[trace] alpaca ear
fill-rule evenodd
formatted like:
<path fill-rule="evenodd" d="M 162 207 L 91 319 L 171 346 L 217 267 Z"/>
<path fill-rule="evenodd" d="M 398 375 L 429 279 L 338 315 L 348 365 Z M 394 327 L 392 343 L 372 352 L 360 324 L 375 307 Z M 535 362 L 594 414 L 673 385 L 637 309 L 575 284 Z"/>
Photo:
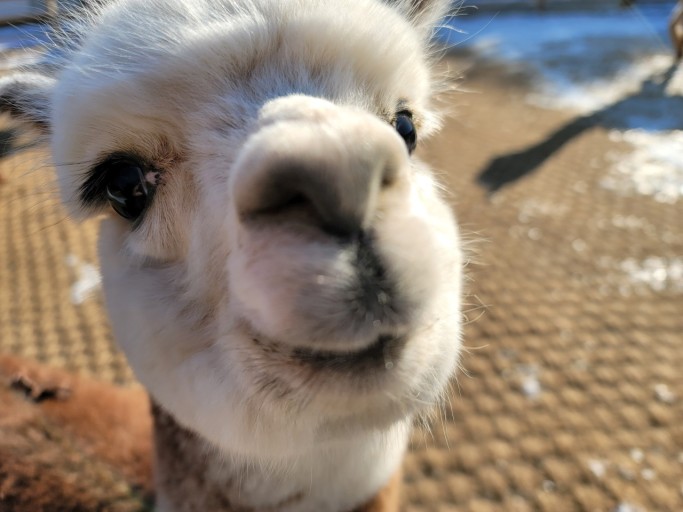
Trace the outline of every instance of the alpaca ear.
<path fill-rule="evenodd" d="M 0 113 L 8 112 L 13 118 L 31 125 L 44 133 L 49 132 L 50 108 L 50 95 L 55 82 L 55 79 L 36 73 L 26 72 L 15 74 L 0 78 Z"/>
<path fill-rule="evenodd" d="M 450 12 L 453 2 L 450 0 L 384 0 L 390 5 L 394 6 L 402 12 L 411 22 L 415 27 L 429 37 L 438 22 Z"/>

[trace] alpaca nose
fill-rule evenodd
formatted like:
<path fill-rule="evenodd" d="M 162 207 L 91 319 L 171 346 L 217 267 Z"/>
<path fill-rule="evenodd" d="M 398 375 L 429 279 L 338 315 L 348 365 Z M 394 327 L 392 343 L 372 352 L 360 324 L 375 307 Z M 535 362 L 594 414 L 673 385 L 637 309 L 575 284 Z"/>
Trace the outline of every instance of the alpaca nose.
<path fill-rule="evenodd" d="M 280 223 L 287 218 L 318 225 L 326 232 L 334 236 L 349 237 L 362 231 L 371 223 L 381 192 L 393 185 L 407 165 L 407 151 L 402 140 L 389 124 L 365 113 L 337 111 L 332 107 L 322 115 L 281 120 L 268 123 L 249 139 L 235 165 L 234 196 L 240 218 L 243 222 L 256 221 Z"/>

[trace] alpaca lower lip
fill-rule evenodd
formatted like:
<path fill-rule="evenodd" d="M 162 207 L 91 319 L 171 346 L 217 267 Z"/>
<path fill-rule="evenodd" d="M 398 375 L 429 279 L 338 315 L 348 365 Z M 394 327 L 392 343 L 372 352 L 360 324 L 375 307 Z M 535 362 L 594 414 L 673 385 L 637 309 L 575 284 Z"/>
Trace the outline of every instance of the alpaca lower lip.
<path fill-rule="evenodd" d="M 374 343 L 367 347 L 360 350 L 351 352 L 319 351 L 312 349 L 296 349 L 293 354 L 294 358 L 302 362 L 319 367 L 344 370 L 353 368 L 360 369 L 368 365 L 381 365 L 388 369 L 393 368 L 393 360 L 397 355 L 400 348 L 403 344 L 404 338 L 400 336 L 380 335 Z"/>

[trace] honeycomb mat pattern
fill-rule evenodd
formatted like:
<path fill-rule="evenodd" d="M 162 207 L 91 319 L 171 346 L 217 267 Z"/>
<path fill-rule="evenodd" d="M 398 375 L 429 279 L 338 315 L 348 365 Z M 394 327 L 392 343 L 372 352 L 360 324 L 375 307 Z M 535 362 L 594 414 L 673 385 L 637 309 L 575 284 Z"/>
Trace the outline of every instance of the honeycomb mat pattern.
<path fill-rule="evenodd" d="M 612 141 L 599 119 L 560 146 L 534 170 L 490 195 L 476 181 L 495 159 L 503 157 L 507 172 L 530 168 L 560 129 L 576 123 L 571 114 L 537 109 L 525 104 L 526 84 L 500 69 L 474 66 L 465 85 L 476 94 L 461 93 L 449 99 L 456 114 L 440 137 L 428 149 L 435 168 L 449 170 L 445 177 L 475 264 L 468 266 L 468 307 L 463 368 L 444 414 L 448 421 L 434 421 L 429 432 L 417 431 L 406 467 L 407 495 L 410 511 L 591 511 L 622 512 L 639 510 L 673 512 L 683 509 L 683 203 L 665 204 L 647 196 L 616 192 L 603 186 L 614 154 L 628 156 L 629 148 Z M 456 70 L 464 65 L 460 60 L 450 62 Z"/>
<path fill-rule="evenodd" d="M 466 87 L 477 94 L 456 93 L 447 100 L 455 114 L 441 134 L 420 151 L 443 174 L 470 254 L 467 285 L 464 369 L 453 383 L 450 402 L 423 428 L 416 429 L 405 465 L 406 511 L 513 512 L 523 511 L 672 512 L 683 510 L 683 288 L 675 267 L 683 265 L 683 203 L 664 204 L 650 197 L 617 193 L 600 186 L 611 164 L 609 153 L 628 154 L 628 148 L 610 139 L 607 128 L 598 124 L 575 135 L 531 172 L 490 195 L 475 180 L 493 158 L 523 152 L 507 164 L 523 167 L 538 156 L 532 149 L 574 118 L 566 113 L 536 109 L 525 104 L 526 84 L 496 68 L 470 71 Z M 68 220 L 48 185 L 51 170 L 42 164 L 43 153 L 33 149 L 0 158 L 0 258 L 0 350 L 26 355 L 120 383 L 132 383 L 132 375 L 114 346 L 98 288 L 90 296 L 74 297 L 75 287 L 95 262 L 96 221 L 77 225 Z M 448 64 L 457 70 L 464 66 L 463 57 L 452 57 Z"/>
<path fill-rule="evenodd" d="M 78 224 L 70 220 L 59 201 L 53 169 L 49 166 L 45 151 L 35 146 L 31 137 L 12 128 L 9 122 L 0 122 L 0 350 L 40 360 L 121 384 L 132 382 L 133 377 L 122 355 L 115 347 L 103 306 L 103 299 L 99 289 L 96 262 L 97 220 Z"/>

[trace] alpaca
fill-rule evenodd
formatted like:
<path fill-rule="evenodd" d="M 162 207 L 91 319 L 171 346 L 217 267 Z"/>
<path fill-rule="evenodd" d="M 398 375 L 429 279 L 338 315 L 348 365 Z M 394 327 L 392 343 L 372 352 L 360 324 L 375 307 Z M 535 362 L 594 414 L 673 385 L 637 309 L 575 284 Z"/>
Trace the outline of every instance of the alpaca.
<path fill-rule="evenodd" d="M 457 225 L 431 171 L 413 155 L 417 145 L 438 128 L 430 39 L 435 24 L 449 11 L 447 0 L 113 0 L 66 21 L 64 43 L 57 42 L 42 66 L 0 79 L 0 108 L 40 129 L 49 140 L 62 200 L 76 219 L 103 213 L 98 247 L 107 309 L 115 337 L 152 402 L 155 461 L 156 511 L 306 511 L 395 510 L 393 495 L 413 419 L 442 399 L 459 357 L 462 258 Z"/>

